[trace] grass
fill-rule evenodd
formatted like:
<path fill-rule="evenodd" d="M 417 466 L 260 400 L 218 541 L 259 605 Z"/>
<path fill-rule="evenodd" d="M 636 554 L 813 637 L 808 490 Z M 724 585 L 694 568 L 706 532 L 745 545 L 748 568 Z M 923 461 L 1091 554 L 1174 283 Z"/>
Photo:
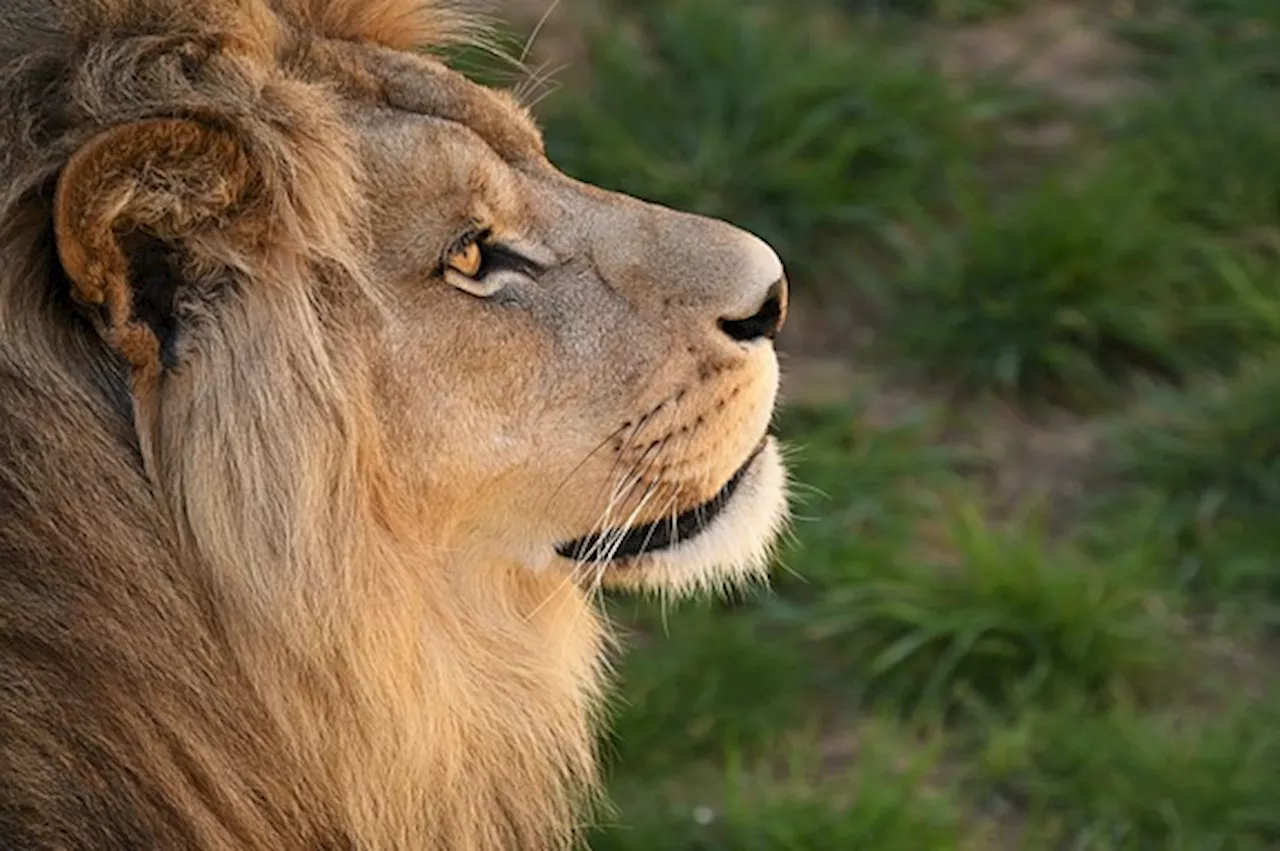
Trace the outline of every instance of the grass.
<path fill-rule="evenodd" d="M 1114 401 L 1138 375 L 1177 384 L 1205 368 L 1230 368 L 1239 355 L 1280 339 L 1280 289 L 1273 287 L 1274 268 L 1255 265 L 1253 257 L 1211 240 L 1201 231 L 1166 216 L 1161 207 L 1170 201 L 1159 182 L 1143 183 L 1139 169 L 1115 164 L 1072 180 L 1055 174 L 1006 201 L 968 201 L 962 227 L 937 234 L 931 249 L 909 264 L 898 284 L 900 299 L 892 327 L 896 347 L 923 368 L 972 390 L 1001 393 L 1026 400 L 1043 399 L 1084 408 Z"/>
<path fill-rule="evenodd" d="M 1280 339 L 1280 289 L 1276 262 L 1280 242 L 1280 121 L 1280 66 L 1261 62 L 1279 55 L 1280 35 L 1273 5 L 1205 1 L 1184 4 L 1183 14 L 1160 29 L 1155 11 L 1143 19 L 1148 37 L 1162 32 L 1177 43 L 1166 47 L 1182 63 L 1158 76 L 1157 88 L 1096 115 L 1105 143 L 1066 153 L 1046 167 L 1047 175 L 1010 184 L 961 183 L 954 196 L 955 208 L 920 225 L 927 236 L 908 245 L 901 273 L 890 280 L 898 295 L 891 331 L 898 355 L 932 375 L 972 390 L 1089 408 L 1123 399 L 1136 375 L 1178 384 L 1202 370 L 1231 370 L 1240 356 L 1265 349 Z M 1219 31 L 1229 21 L 1250 34 L 1244 49 L 1236 38 L 1223 48 Z"/>
<path fill-rule="evenodd" d="M 1114 144 L 1099 164 L 1058 166 L 1045 177 L 1016 189 L 963 191 L 957 199 L 960 223 L 928 224 L 928 245 L 910 248 L 900 276 L 892 282 L 898 297 L 891 330 L 898 353 L 928 372 L 971 390 L 1087 408 L 1116 403 L 1138 375 L 1178 385 L 1200 371 L 1232 369 L 1241 355 L 1261 350 L 1280 340 L 1280 291 L 1276 260 L 1280 242 L 1280 162 L 1273 154 L 1280 145 L 1280 94 L 1223 74 L 1179 82 L 1131 108 L 1114 130 Z"/>
<path fill-rule="evenodd" d="M 926 52 L 886 46 L 881 31 L 845 26 L 839 20 L 790 15 L 788 7 L 728 0 L 677 0 L 639 5 L 603 31 L 590 33 L 588 63 L 593 81 L 590 89 L 554 99 L 544 113 L 551 159 L 575 177 L 672 206 L 733 220 L 771 241 L 787 256 L 793 275 L 816 281 L 830 273 L 830 265 L 816 264 L 828 239 L 874 240 L 888 210 L 915 201 L 966 159 L 982 132 L 981 108 L 956 98 L 929 65 Z"/>
<path fill-rule="evenodd" d="M 538 105 L 552 159 L 579 178 L 743 224 L 776 243 L 787 262 L 798 299 L 845 306 L 874 342 L 834 351 L 877 379 L 843 404 L 785 411 L 778 426 L 793 449 L 801 516 L 769 589 L 732 602 L 610 602 L 628 643 L 606 756 L 616 812 L 592 832 L 592 848 L 687 851 L 1007 851 L 1257 851 L 1280 847 L 1280 673 L 1271 662 L 1280 612 L 1280 176 L 1280 6 L 1269 0 L 1140 0 L 1114 30 L 1129 48 L 1135 93 L 1088 110 L 1003 80 L 950 78 L 935 67 L 955 25 L 979 18 L 998 31 L 1002 15 L 1032 10 L 1043 0 L 952 2 L 611 0 L 567 87 Z M 1044 504 L 1009 505 L 973 474 L 991 441 L 1007 441 L 1000 473 L 1034 479 L 1043 416 L 1105 433 L 1089 473 L 1049 476 Z M 1031 152 L 1008 141 L 1030 121 L 1074 127 L 1051 151 Z M 877 384 L 922 400 L 905 415 L 878 395 Z M 1069 516 L 1049 516 L 1058 497 L 1080 504 Z"/>
<path fill-rule="evenodd" d="M 952 23 L 964 23 L 981 21 L 1023 10 L 1030 5 L 1029 0 L 856 0 L 845 5 L 861 12 L 878 16 L 896 16 L 912 18 L 923 21 L 940 21 Z"/>
<path fill-rule="evenodd" d="M 1280 93 L 1272 83 L 1254 80 L 1255 68 L 1231 66 L 1185 71 L 1164 85 L 1160 93 L 1119 121 L 1116 130 L 1121 156 L 1144 165 L 1139 180 L 1156 190 L 1162 210 L 1172 221 L 1191 223 L 1217 234 L 1237 235 L 1273 230 L 1280 222 L 1280 165 L 1273 154 L 1280 141 L 1280 127 L 1271 119 L 1280 103 Z"/>
<path fill-rule="evenodd" d="M 967 199 L 961 228 L 940 232 L 897 284 L 905 296 L 898 304 L 893 328 L 895 343 L 929 372 L 946 376 L 971 389 L 1004 391 L 1017 396 L 1078 396 L 1105 391 L 1108 383 L 1128 370 L 1141 369 L 1167 377 L 1178 376 L 1185 352 L 1179 344 L 1188 326 L 1196 323 L 1197 296 L 1187 303 L 1185 290 L 1197 288 L 1197 278 L 1186 273 L 1185 236 L 1161 228 L 1152 199 L 1119 174 L 1090 175 L 1083 184 L 1070 185 L 1058 174 L 1008 200 Z M 1175 319 L 1168 306 L 1181 307 Z"/>
<path fill-rule="evenodd" d="M 938 851 L 961 851 L 963 838 L 962 813 L 951 796 L 931 777 L 937 762 L 936 748 L 922 748 L 915 742 L 890 750 L 883 741 L 861 747 L 854 764 L 824 771 L 814 765 L 819 759 L 801 745 L 784 755 L 785 764 L 747 766 L 734 759 L 708 782 L 703 777 L 681 778 L 655 794 L 651 784 L 635 791 L 648 805 L 631 817 L 628 824 L 600 834 L 591 845 L 597 851 L 626 851 L 659 847 L 673 851 L 711 851 L 728 847 L 740 851 L 825 851 L 832 848 L 873 848 L 879 851 L 915 851 L 923 846 Z M 654 844 L 655 833 L 665 838 L 660 846 Z M 683 830 L 673 831 L 671 825 L 683 825 Z"/>
<path fill-rule="evenodd" d="M 1028 715 L 1016 727 L 993 730 L 977 756 L 978 775 L 991 793 L 1051 823 L 1061 847 L 1119 849 L 1270 849 L 1280 838 L 1280 816 L 1273 806 L 1280 789 L 1280 727 L 1272 710 L 1237 711 L 1207 722 L 1191 724 L 1173 714 L 1144 714 L 1125 709 L 1099 716 L 1084 712 L 1059 710 Z"/>
<path fill-rule="evenodd" d="M 1139 0 L 1135 13 L 1119 30 L 1143 50 L 1141 57 L 1149 67 L 1163 73 L 1186 74 L 1189 65 L 1201 69 L 1245 68 L 1258 80 L 1274 79 L 1278 60 L 1274 48 L 1280 29 L 1280 8 L 1267 0 Z"/>
<path fill-rule="evenodd" d="M 1014 713 L 1031 704 L 1053 702 L 1068 694 L 1103 703 L 1141 693 L 1173 672 L 1177 631 L 1169 604 L 1147 584 L 1142 551 L 1100 566 L 1047 543 L 1034 529 L 996 530 L 977 516 L 973 506 L 966 506 L 944 529 L 945 540 L 937 542 L 951 563 L 909 561 L 833 588 L 812 613 L 810 630 L 857 647 L 866 660 L 865 688 L 908 711 L 942 713 L 976 703 Z"/>
<path fill-rule="evenodd" d="M 1206 377 L 1188 394 L 1155 394 L 1114 436 L 1112 472 L 1139 492 L 1148 509 L 1150 537 L 1163 540 L 1171 563 L 1178 564 L 1177 582 L 1214 602 L 1249 600 L 1264 619 L 1275 621 L 1273 609 L 1280 605 L 1280 532 L 1273 521 L 1280 506 L 1280 365 L 1274 356 L 1250 364 L 1228 380 Z M 1129 490 L 1120 491 L 1117 501 L 1134 500 Z"/>

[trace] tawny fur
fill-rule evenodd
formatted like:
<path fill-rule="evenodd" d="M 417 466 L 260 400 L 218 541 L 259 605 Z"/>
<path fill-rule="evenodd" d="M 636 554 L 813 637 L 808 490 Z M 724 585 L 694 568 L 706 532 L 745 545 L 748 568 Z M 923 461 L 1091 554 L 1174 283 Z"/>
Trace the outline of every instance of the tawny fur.
<path fill-rule="evenodd" d="M 424 0 L 17 0 L 0 23 L 0 849 L 384 850 L 558 849 L 576 842 L 596 794 L 594 733 L 605 675 L 605 630 L 581 576 L 548 568 L 553 546 L 610 517 L 660 518 L 709 498 L 762 437 L 777 385 L 772 349 L 728 346 L 713 319 L 740 310 L 744 269 L 779 274 L 769 253 L 727 228 L 574 186 L 551 174 L 532 123 L 508 96 L 469 85 L 406 50 L 469 37 L 470 18 Z M 496 234 L 540 238 L 590 294 L 548 287 L 557 300 L 507 320 L 508 349 L 486 343 L 497 315 L 403 257 L 447 245 L 467 192 Z M 753 574 L 781 513 L 767 493 L 738 513 L 744 545 L 719 544 L 682 574 L 676 557 L 637 566 L 617 584 L 668 587 L 716 584 L 715 563 Z M 185 333 L 168 340 L 141 299 L 143 258 L 185 284 L 173 310 Z M 601 498 L 621 459 L 655 482 L 642 500 L 630 491 Z M 407 354 L 404 342 L 439 304 L 459 320 Z M 435 123 L 400 122 L 397 136 L 377 129 L 387 113 L 429 116 Z M 404 153 L 428 129 L 434 146 L 426 159 Z M 416 177 L 378 172 L 383 162 L 416 167 Z M 405 238 L 398 227 L 425 209 L 425 224 Z M 541 362 L 550 352 L 582 359 L 561 368 Z M 652 284 L 685 275 L 683 294 Z M 624 319 L 653 336 L 614 333 Z"/>

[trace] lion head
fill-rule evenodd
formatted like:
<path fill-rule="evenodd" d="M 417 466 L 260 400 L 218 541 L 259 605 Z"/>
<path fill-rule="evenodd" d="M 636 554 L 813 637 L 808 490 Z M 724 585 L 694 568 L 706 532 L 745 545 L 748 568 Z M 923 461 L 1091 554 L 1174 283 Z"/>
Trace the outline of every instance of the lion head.
<path fill-rule="evenodd" d="M 18 0 L 0 24 L 0 252 L 0 427 L 14 437 L 0 451 L 0 549 L 24 567 L 0 579 L 57 619 L 64 599 L 32 582 L 102 587 L 81 635 L 135 691 L 104 697 L 80 723 L 132 742 L 157 730 L 186 742 L 212 712 L 229 731 L 254 723 L 258 754 L 210 732 L 188 749 L 213 765 L 244 755 L 236 778 L 215 777 L 219 808 L 201 814 L 204 846 L 287 848 L 307 830 L 369 848 L 547 847 L 572 835 L 573 806 L 592 782 L 590 726 L 601 679 L 601 628 L 590 594 L 601 585 L 680 592 L 759 576 L 785 511 L 783 464 L 769 429 L 779 377 L 773 341 L 786 316 L 787 288 L 780 260 L 762 240 L 728 225 L 577 183 L 550 164 L 531 116 L 508 94 L 476 85 L 418 49 L 469 36 L 467 19 L 423 0 Z M 112 750 L 130 783 L 177 796 L 184 772 L 161 771 L 148 748 Z M 53 677 L 30 661 L 0 616 L 2 662 L 15 678 Z M 119 725 L 147 694 L 157 707 L 189 675 L 193 705 Z M 153 601 L 132 637 L 91 626 L 116 619 L 125 596 Z M 62 798 L 27 775 L 0 781 L 45 802 Z M 153 799 L 139 790 L 118 804 L 125 820 Z M 183 802 L 213 794 L 192 779 Z M 290 818 L 264 816 L 273 793 Z"/>

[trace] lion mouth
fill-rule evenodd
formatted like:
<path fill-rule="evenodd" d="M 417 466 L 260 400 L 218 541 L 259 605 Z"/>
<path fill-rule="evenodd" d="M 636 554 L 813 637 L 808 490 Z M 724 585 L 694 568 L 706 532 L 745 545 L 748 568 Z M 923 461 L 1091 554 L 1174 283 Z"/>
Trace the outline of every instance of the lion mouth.
<path fill-rule="evenodd" d="M 767 444 L 767 436 L 715 495 L 705 502 L 679 514 L 674 519 L 666 518 L 632 527 L 608 529 L 556 546 L 558 555 L 577 561 L 594 561 L 603 562 L 620 561 L 665 550 L 696 537 L 709 527 L 729 503 L 747 473 Z"/>

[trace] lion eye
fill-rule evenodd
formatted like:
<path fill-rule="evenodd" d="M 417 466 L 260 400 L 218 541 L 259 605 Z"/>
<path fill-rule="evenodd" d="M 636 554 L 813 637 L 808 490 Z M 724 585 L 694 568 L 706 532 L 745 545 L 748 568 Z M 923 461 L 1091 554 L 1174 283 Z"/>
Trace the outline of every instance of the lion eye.
<path fill-rule="evenodd" d="M 483 298 L 491 297 L 517 278 L 533 278 L 545 268 L 509 248 L 491 241 L 491 231 L 484 229 L 469 232 L 454 243 L 446 252 L 441 261 L 445 279 L 456 288 L 475 296 Z"/>
<path fill-rule="evenodd" d="M 465 276 L 472 278 L 477 276 L 483 266 L 483 256 L 478 240 L 470 239 L 464 244 L 450 253 L 446 260 L 449 268 Z"/>

